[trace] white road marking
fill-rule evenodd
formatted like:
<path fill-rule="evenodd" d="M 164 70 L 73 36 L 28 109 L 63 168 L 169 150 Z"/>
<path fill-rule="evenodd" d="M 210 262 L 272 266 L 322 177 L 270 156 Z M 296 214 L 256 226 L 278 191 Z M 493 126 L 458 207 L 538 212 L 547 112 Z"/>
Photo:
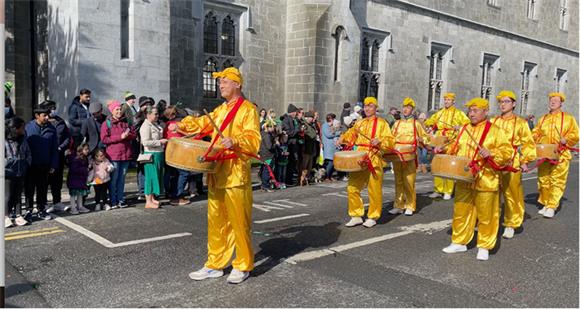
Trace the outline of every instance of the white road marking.
<path fill-rule="evenodd" d="M 537 179 L 538 177 L 537 176 L 533 176 L 533 177 L 522 178 L 522 181 L 532 180 L 533 179 Z"/>
<path fill-rule="evenodd" d="M 71 229 L 76 231 L 85 236 L 108 248 L 114 248 L 132 245 L 150 242 L 168 239 L 187 236 L 191 236 L 191 233 L 179 233 L 156 237 L 124 242 L 118 243 L 114 243 L 95 233 L 79 225 L 72 222 L 61 217 L 56 216 L 55 220 Z"/>
<path fill-rule="evenodd" d="M 324 196 L 335 196 L 347 198 L 348 196 L 345 194 L 341 192 L 331 192 L 329 193 L 325 193 L 321 195 Z"/>
<path fill-rule="evenodd" d="M 281 207 L 290 209 L 294 208 L 293 206 L 289 205 L 287 205 L 279 203 L 278 203 L 267 201 L 262 202 L 268 205 L 278 206 Z"/>
<path fill-rule="evenodd" d="M 272 210 L 280 210 L 284 209 L 279 207 L 266 205 L 258 204 L 254 203 L 253 206 L 253 207 L 257 209 L 265 212 L 269 212 Z"/>
<path fill-rule="evenodd" d="M 419 224 L 401 227 L 402 231 L 371 238 L 347 244 L 324 249 L 300 253 L 285 260 L 286 263 L 294 264 L 319 258 L 338 253 L 344 251 L 368 245 L 399 237 L 417 232 L 423 232 L 427 234 L 431 234 L 434 232 L 442 230 L 450 226 L 452 220 L 448 219 L 449 220 L 438 221 L 425 224 Z"/>
<path fill-rule="evenodd" d="M 306 204 L 295 202 L 293 202 L 287 199 L 283 199 L 281 200 L 273 200 L 273 202 L 284 202 L 288 204 L 300 206 L 304 207 L 308 207 L 308 205 Z"/>
<path fill-rule="evenodd" d="M 259 224 L 271 222 L 280 221 L 295 218 L 301 217 L 310 216 L 310 214 L 302 213 L 303 214 L 292 215 L 274 218 L 262 220 L 254 221 L 254 223 Z"/>

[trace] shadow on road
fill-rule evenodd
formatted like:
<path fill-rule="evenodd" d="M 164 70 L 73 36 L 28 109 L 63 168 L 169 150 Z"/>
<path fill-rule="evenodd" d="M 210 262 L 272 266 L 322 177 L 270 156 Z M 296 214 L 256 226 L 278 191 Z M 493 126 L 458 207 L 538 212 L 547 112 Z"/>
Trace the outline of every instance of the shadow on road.
<path fill-rule="evenodd" d="M 255 261 L 267 259 L 252 271 L 252 276 L 259 276 L 267 272 L 282 262 L 286 259 L 309 249 L 328 247 L 337 241 L 341 231 L 338 227 L 341 225 L 337 222 L 331 222 L 321 226 L 303 226 L 293 227 L 274 233 L 274 235 L 279 237 L 267 240 L 263 242 L 259 245 L 261 250 L 255 256 Z"/>

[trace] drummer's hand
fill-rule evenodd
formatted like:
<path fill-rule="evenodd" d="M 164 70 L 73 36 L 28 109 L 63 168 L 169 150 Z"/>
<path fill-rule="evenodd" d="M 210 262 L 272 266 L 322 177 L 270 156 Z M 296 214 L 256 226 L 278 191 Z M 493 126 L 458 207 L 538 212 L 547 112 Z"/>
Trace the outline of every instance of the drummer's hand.
<path fill-rule="evenodd" d="M 562 137 L 560 141 L 560 142 L 562 145 L 566 145 L 567 143 L 567 142 L 566 138 Z"/>
<path fill-rule="evenodd" d="M 339 139 L 340 140 L 336 140 L 335 145 L 338 147 L 340 147 L 342 143 L 343 142 Z"/>
<path fill-rule="evenodd" d="M 529 172 L 529 168 L 527 164 L 528 163 L 524 163 L 520 165 L 522 172 L 526 173 Z"/>
<path fill-rule="evenodd" d="M 435 146 L 437 147 L 434 147 L 433 152 L 436 154 L 438 154 L 443 152 L 443 148 L 439 146 Z"/>
<path fill-rule="evenodd" d="M 374 139 L 371 139 L 371 145 L 374 146 L 378 146 L 376 145 L 380 144 L 380 140 L 376 138 L 372 138 Z"/>
<path fill-rule="evenodd" d="M 480 156 L 483 158 L 487 158 L 491 156 L 491 154 L 487 149 L 483 148 L 479 151 Z"/>
<path fill-rule="evenodd" d="M 169 123 L 168 130 L 172 132 L 176 132 L 178 128 L 178 127 L 176 123 L 171 123 L 170 125 Z"/>
<path fill-rule="evenodd" d="M 456 131 L 459 131 L 460 130 L 462 126 L 461 125 L 457 125 L 452 128 Z"/>
<path fill-rule="evenodd" d="M 224 137 L 226 138 L 222 139 L 221 144 L 225 149 L 231 149 L 234 145 L 234 143 L 232 139 L 228 137 Z"/>

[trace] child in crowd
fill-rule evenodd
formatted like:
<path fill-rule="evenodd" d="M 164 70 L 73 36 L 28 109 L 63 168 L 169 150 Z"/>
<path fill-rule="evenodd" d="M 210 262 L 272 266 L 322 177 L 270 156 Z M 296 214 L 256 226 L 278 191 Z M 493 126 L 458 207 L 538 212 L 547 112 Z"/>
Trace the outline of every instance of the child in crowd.
<path fill-rule="evenodd" d="M 264 123 L 262 127 L 261 134 L 261 143 L 259 153 L 260 157 L 265 163 L 261 167 L 259 172 L 262 182 L 261 187 L 263 191 L 269 192 L 273 192 L 270 187 L 270 182 L 272 181 L 269 170 L 274 166 L 274 156 L 276 151 L 275 138 L 276 140 L 275 127 L 275 123 L 273 120 L 267 119 Z"/>
<path fill-rule="evenodd" d="M 111 209 L 109 202 L 108 191 L 108 183 L 111 179 L 111 174 L 114 169 L 114 165 L 106 158 L 104 149 L 97 148 L 93 155 L 93 159 L 90 163 L 90 169 L 87 181 L 94 187 L 95 195 L 95 211 L 99 211 L 102 209 L 107 211 Z"/>
<path fill-rule="evenodd" d="M 275 173 L 276 179 L 280 181 L 278 188 L 281 189 L 286 189 L 286 185 L 284 182 L 286 178 L 287 166 L 289 161 L 288 140 L 288 136 L 286 132 L 282 130 L 280 126 L 277 126 L 277 136 L 275 142 L 276 147 L 275 158 Z"/>
<path fill-rule="evenodd" d="M 87 181 L 89 172 L 89 147 L 87 143 L 83 143 L 78 146 L 75 154 L 70 153 L 70 149 L 66 151 L 66 159 L 69 169 L 67 179 L 67 184 L 69 191 L 71 206 L 70 213 L 75 215 L 79 213 L 87 213 L 91 211 L 83 206 L 83 198 L 89 194 L 89 189 L 87 185 Z"/>
<path fill-rule="evenodd" d="M 18 117 L 14 117 L 7 120 L 5 126 L 5 195 L 6 202 L 5 225 L 6 229 L 14 225 L 22 226 L 30 223 L 21 216 L 21 205 L 22 193 L 24 186 L 24 180 L 26 172 L 32 161 L 31 151 L 25 139 L 25 121 Z M 14 217 L 14 223 L 12 220 Z"/>

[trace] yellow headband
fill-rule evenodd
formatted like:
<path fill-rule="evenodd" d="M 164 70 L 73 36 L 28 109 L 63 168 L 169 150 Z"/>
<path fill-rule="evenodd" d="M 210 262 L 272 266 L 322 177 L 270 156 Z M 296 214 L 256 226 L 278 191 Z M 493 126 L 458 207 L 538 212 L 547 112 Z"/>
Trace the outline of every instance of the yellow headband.
<path fill-rule="evenodd" d="M 467 107 L 476 107 L 482 109 L 487 109 L 489 108 L 489 104 L 487 100 L 483 98 L 477 97 L 468 101 L 466 104 Z"/>
<path fill-rule="evenodd" d="M 516 95 L 511 91 L 507 90 L 503 90 L 501 91 L 500 91 L 496 98 L 497 98 L 498 103 L 503 97 L 507 97 L 513 100 L 514 101 L 516 101 Z"/>
<path fill-rule="evenodd" d="M 403 106 L 410 106 L 414 108 L 415 107 L 415 103 L 413 99 L 409 97 L 406 97 L 403 101 Z"/>
<path fill-rule="evenodd" d="M 233 67 L 230 67 L 220 72 L 216 72 L 212 73 L 213 78 L 226 78 L 232 81 L 237 82 L 240 86 L 243 84 L 243 80 L 242 76 L 240 72 L 237 68 Z"/>
<path fill-rule="evenodd" d="M 554 97 L 559 97 L 561 98 L 561 102 L 565 102 L 566 98 L 566 97 L 563 93 L 557 92 L 553 92 L 548 95 L 549 98 Z"/>
<path fill-rule="evenodd" d="M 456 98 L 456 97 L 455 93 L 449 92 L 447 93 L 445 93 L 443 97 L 444 99 L 448 98 L 452 100 L 455 100 Z"/>
<path fill-rule="evenodd" d="M 375 104 L 373 105 L 378 106 L 377 101 L 378 100 L 374 97 L 366 97 L 364 100 L 364 105 Z"/>

